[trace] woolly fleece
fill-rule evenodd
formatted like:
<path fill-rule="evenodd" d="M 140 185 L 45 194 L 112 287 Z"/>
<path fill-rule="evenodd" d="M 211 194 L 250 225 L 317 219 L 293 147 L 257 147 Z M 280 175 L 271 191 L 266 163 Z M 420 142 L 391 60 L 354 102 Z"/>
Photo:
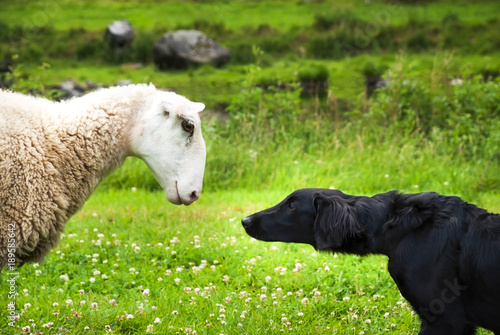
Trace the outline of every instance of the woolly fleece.
<path fill-rule="evenodd" d="M 153 85 L 133 85 L 124 87 L 116 87 L 94 92 L 80 98 L 58 103 L 44 99 L 0 90 L 0 269 L 7 265 L 8 234 L 15 231 L 15 244 L 16 266 L 29 261 L 40 261 L 58 242 L 66 221 L 81 207 L 100 181 L 109 173 L 120 165 L 129 154 L 129 134 L 138 112 L 146 102 L 147 98 L 158 92 Z"/>

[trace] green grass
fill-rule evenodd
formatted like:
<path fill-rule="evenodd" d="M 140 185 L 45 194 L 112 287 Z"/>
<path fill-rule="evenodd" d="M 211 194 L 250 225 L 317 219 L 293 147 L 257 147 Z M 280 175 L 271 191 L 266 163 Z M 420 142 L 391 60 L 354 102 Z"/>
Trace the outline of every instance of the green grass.
<path fill-rule="evenodd" d="M 205 102 L 208 110 L 225 110 L 232 118 L 223 124 L 205 116 L 202 128 L 208 151 L 203 197 L 189 208 L 169 205 L 153 176 L 142 161 L 129 157 L 123 166 L 105 179 L 83 208 L 68 223 L 61 242 L 42 264 L 23 266 L 16 284 L 18 311 L 23 312 L 14 329 L 4 327 L 7 310 L 0 308 L 0 333 L 20 334 L 27 325 L 31 333 L 56 334 L 143 334 L 151 324 L 154 334 L 273 334 L 282 332 L 296 334 L 417 334 L 419 320 L 399 292 L 386 269 L 387 258 L 380 256 L 363 257 L 317 253 L 307 245 L 256 242 L 248 237 L 240 225 L 240 218 L 277 203 L 293 190 L 304 187 L 332 187 L 355 195 L 371 195 L 395 189 L 410 193 L 429 191 L 458 196 L 492 212 L 500 212 L 500 188 L 499 82 L 468 80 L 458 88 L 447 84 L 450 77 L 499 72 L 499 46 L 495 44 L 498 24 L 499 1 L 428 1 L 391 8 L 386 1 L 291 1 L 161 1 L 65 1 L 19 1 L 1 4 L 0 55 L 18 55 L 14 69 L 16 90 L 49 92 L 50 87 L 70 77 L 81 83 L 89 80 L 109 86 L 125 78 L 137 83 L 152 82 L 158 87 L 171 88 L 193 100 Z M 180 71 L 158 72 L 154 67 L 144 46 L 171 28 L 201 26 L 225 44 L 242 49 L 234 54 L 241 58 L 222 68 L 207 66 Z M 145 65 L 136 70 L 103 57 L 101 35 L 107 23 L 127 17 L 139 31 L 142 39 L 131 60 Z M 348 41 L 386 10 L 396 11 L 383 31 L 360 54 L 344 57 L 310 48 L 332 40 L 340 30 Z M 298 89 L 280 89 L 278 84 L 297 82 L 303 69 L 324 68 L 328 70 L 329 88 L 325 97 L 302 98 Z M 387 68 L 382 77 L 391 79 L 391 86 L 368 99 L 364 94 L 364 74 Z M 7 297 L 6 271 L 2 273 L 0 297 Z M 4 38 L 21 33 L 24 37 L 12 44 Z M 341 29 L 321 29 L 320 24 L 339 24 Z M 397 49 L 382 44 L 396 40 Z M 254 43 L 261 52 L 251 53 Z"/>
<path fill-rule="evenodd" d="M 202 1 L 197 3 L 174 1 L 129 1 L 125 2 L 107 1 L 88 1 L 82 2 L 74 0 L 58 1 L 23 0 L 14 2 L 4 3 L 0 18 L 2 22 L 13 25 L 22 24 L 36 27 L 49 24 L 59 30 L 77 29 L 82 28 L 92 31 L 100 30 L 114 20 L 129 19 L 134 26 L 140 29 L 152 29 L 160 25 L 169 28 L 190 23 L 196 20 L 210 18 L 223 24 L 230 29 L 239 29 L 243 27 L 256 27 L 263 24 L 270 24 L 279 30 L 287 30 L 295 26 L 307 26 L 312 24 L 316 14 L 328 12 L 349 11 L 355 12 L 359 18 L 368 21 L 389 19 L 392 25 L 401 25 L 410 20 L 421 19 L 431 22 L 441 22 L 442 18 L 449 14 L 457 14 L 464 22 L 477 23 L 497 19 L 498 3 L 492 0 L 474 1 L 443 1 L 429 2 L 422 5 L 388 5 L 387 1 L 370 1 L 368 6 L 364 0 L 348 1 L 297 1 L 291 7 L 289 1 Z"/>
<path fill-rule="evenodd" d="M 21 333 L 22 327 L 30 326 L 32 334 L 39 330 L 44 334 L 102 334 L 109 330 L 116 334 L 141 334 L 151 325 L 155 334 L 185 334 L 190 329 L 198 334 L 254 334 L 258 333 L 329 334 L 334 333 L 345 334 L 374 333 L 409 334 L 418 332 L 419 323 L 408 304 L 400 295 L 386 269 L 387 258 L 380 256 L 364 257 L 318 253 L 306 245 L 261 242 L 253 240 L 245 234 L 239 219 L 250 213 L 274 204 L 285 195 L 280 191 L 252 192 L 238 190 L 204 194 L 198 202 L 188 208 L 169 205 L 161 192 L 147 192 L 140 189 L 134 192 L 130 190 L 103 190 L 93 195 L 84 207 L 68 224 L 58 248 L 52 251 L 44 264 L 28 264 L 21 269 L 17 284 L 17 307 L 22 314 L 14 333 Z M 1 309 L 0 317 L 5 320 L 5 310 Z M 5 286 L 1 285 L 0 294 L 4 296 Z M 162 322 L 154 324 L 156 317 Z"/>

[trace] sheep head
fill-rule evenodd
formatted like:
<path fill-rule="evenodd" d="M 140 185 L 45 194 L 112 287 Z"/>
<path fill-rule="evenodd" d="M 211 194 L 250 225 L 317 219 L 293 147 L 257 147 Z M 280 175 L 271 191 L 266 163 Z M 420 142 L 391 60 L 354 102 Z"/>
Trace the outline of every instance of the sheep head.
<path fill-rule="evenodd" d="M 206 107 L 203 103 L 196 103 L 172 92 L 157 91 L 155 95 L 144 103 L 133 124 L 130 138 L 131 154 L 144 160 L 153 173 L 165 192 L 166 197 L 171 203 L 189 205 L 198 199 L 201 193 L 206 157 L 206 148 L 202 135 L 200 118 L 198 114 Z"/>

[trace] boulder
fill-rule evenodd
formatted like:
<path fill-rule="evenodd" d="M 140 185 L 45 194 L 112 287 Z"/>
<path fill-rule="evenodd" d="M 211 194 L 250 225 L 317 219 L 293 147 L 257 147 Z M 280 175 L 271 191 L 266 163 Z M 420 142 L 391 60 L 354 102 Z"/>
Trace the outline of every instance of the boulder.
<path fill-rule="evenodd" d="M 199 31 L 193 30 L 179 30 L 174 32 L 166 33 L 155 43 L 153 51 L 154 61 L 158 69 L 162 70 L 169 69 L 181 69 L 189 67 L 191 65 L 196 65 L 209 63 L 217 66 L 221 66 L 229 61 L 230 57 L 230 53 L 229 49 L 220 46 L 214 41 Z"/>
<path fill-rule="evenodd" d="M 135 31 L 129 21 L 125 20 L 120 21 L 113 21 L 106 29 L 104 36 L 104 38 L 110 48 L 115 49 L 122 51 L 130 46 L 135 36 Z"/>
<path fill-rule="evenodd" d="M 71 99 L 71 98 L 83 96 L 85 91 L 84 87 L 79 84 L 75 81 L 71 79 L 68 79 L 53 87 L 58 93 L 54 92 L 54 96 L 55 100 L 59 101 Z"/>

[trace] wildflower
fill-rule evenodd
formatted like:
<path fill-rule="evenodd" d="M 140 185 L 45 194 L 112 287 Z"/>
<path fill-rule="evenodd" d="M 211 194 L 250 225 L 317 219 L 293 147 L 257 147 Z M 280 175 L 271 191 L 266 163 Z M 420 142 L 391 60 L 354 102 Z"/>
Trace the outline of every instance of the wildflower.
<path fill-rule="evenodd" d="M 348 297 L 343 297 L 343 301 L 348 301 L 351 299 Z"/>
<path fill-rule="evenodd" d="M 179 278 L 175 278 L 174 280 L 176 284 L 179 284 L 180 283 L 180 279 Z"/>
<path fill-rule="evenodd" d="M 55 301 L 53 304 L 53 307 L 57 307 L 58 305 L 57 301 L 56 303 Z"/>
<path fill-rule="evenodd" d="M 268 282 L 272 279 L 270 276 L 266 276 L 265 281 Z"/>
<path fill-rule="evenodd" d="M 64 274 L 60 276 L 60 279 L 66 281 L 66 282 L 69 281 L 69 278 L 67 274 Z"/>
<path fill-rule="evenodd" d="M 87 301 L 83 300 L 81 301 L 80 302 L 81 307 L 82 306 L 86 304 L 86 302 Z"/>
<path fill-rule="evenodd" d="M 228 275 L 224 275 L 223 278 L 223 282 L 228 282 L 229 280 L 229 276 Z"/>
<path fill-rule="evenodd" d="M 98 276 L 102 273 L 98 270 L 94 269 L 93 271 L 93 275 L 96 276 Z"/>
<path fill-rule="evenodd" d="M 309 303 L 309 299 L 306 297 L 302 299 L 301 302 L 303 305 L 308 305 Z"/>
<path fill-rule="evenodd" d="M 177 310 L 173 310 L 175 311 L 172 311 L 172 315 L 178 315 L 178 311 Z"/>
<path fill-rule="evenodd" d="M 95 278 L 93 277 L 92 277 L 89 279 L 90 283 L 94 283 L 95 282 Z"/>
<path fill-rule="evenodd" d="M 30 303 L 26 303 L 24 306 L 25 310 L 26 309 L 32 306 Z"/>
<path fill-rule="evenodd" d="M 267 296 L 265 294 L 261 294 L 260 296 L 260 300 L 262 301 L 266 301 L 267 300 Z"/>
<path fill-rule="evenodd" d="M 68 306 L 72 306 L 73 305 L 73 301 L 70 299 L 66 300 L 67 307 Z"/>
<path fill-rule="evenodd" d="M 94 301 L 91 305 L 92 310 L 93 309 L 96 309 L 98 306 L 99 305 L 95 302 Z"/>
<path fill-rule="evenodd" d="M 148 297 L 150 294 L 150 290 L 149 289 L 145 289 L 142 294 L 143 294 L 144 297 Z"/>
<path fill-rule="evenodd" d="M 162 323 L 161 322 L 160 318 L 157 317 L 154 321 L 155 325 L 156 324 Z"/>
<path fill-rule="evenodd" d="M 134 318 L 135 317 L 131 314 L 129 314 L 125 317 L 128 319 L 129 319 L 129 320 Z"/>
<path fill-rule="evenodd" d="M 82 295 L 86 294 L 85 293 L 85 292 L 82 288 L 80 291 L 79 289 L 79 294 Z"/>
<path fill-rule="evenodd" d="M 112 306 L 116 306 L 117 304 L 116 300 L 115 299 L 111 299 L 109 302 Z"/>

